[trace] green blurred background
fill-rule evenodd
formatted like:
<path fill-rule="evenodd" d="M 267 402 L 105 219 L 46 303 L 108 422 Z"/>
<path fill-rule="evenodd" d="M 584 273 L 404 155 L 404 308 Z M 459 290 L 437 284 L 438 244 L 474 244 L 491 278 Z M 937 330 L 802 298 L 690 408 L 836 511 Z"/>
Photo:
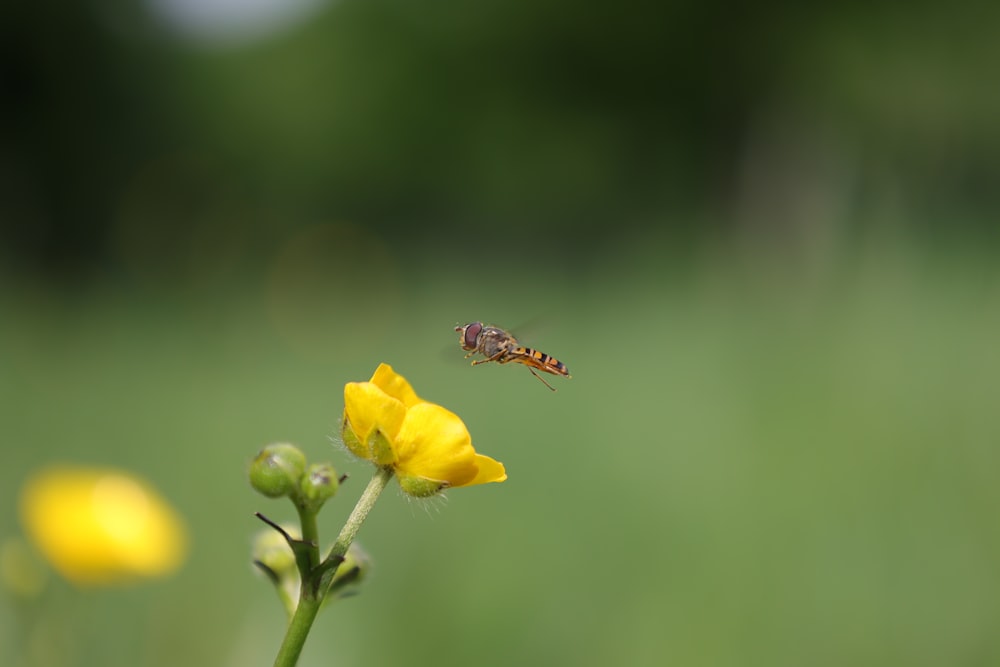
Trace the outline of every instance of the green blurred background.
<path fill-rule="evenodd" d="M 150 479 L 189 521 L 193 548 L 185 568 L 168 580 L 80 593 L 56 581 L 39 616 L 52 624 L 52 665 L 268 665 L 285 623 L 278 600 L 248 564 L 254 511 L 291 520 L 290 506 L 254 495 L 245 479 L 245 465 L 263 443 L 286 439 L 352 474 L 342 493 L 321 515 L 321 532 L 332 540 L 369 474 L 330 442 L 342 411 L 342 387 L 388 361 L 424 396 L 461 414 L 479 450 L 507 464 L 507 483 L 450 492 L 446 501 L 414 502 L 391 488 L 359 535 L 376 568 L 362 594 L 323 612 L 306 647 L 302 665 L 994 665 L 1000 663 L 1000 265 L 1000 40 L 1000 4 L 873 2 L 811 7 L 775 0 L 750 6 L 688 0 L 589 7 L 557 0 L 473 3 L 96 0 L 5 7 L 0 25 L 4 103 L 0 111 L 0 400 L 2 440 L 0 539 L 20 534 L 16 494 L 29 472 L 52 460 L 122 466 Z M 479 319 L 513 328 L 526 342 L 563 360 L 575 375 L 551 393 L 521 367 L 467 367 L 452 327 Z M 17 640 L 32 621 L 6 597 L 0 608 L 0 663 L 21 665 Z"/>

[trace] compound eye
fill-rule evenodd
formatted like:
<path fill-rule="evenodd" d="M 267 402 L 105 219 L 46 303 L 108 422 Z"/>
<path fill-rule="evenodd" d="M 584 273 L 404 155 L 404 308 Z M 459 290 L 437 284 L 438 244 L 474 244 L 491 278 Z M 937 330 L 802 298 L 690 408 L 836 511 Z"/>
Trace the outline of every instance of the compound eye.
<path fill-rule="evenodd" d="M 466 349 L 475 349 L 477 346 L 477 338 L 483 327 L 482 323 L 476 322 L 466 325 L 464 332 L 464 343 L 463 347 Z"/>

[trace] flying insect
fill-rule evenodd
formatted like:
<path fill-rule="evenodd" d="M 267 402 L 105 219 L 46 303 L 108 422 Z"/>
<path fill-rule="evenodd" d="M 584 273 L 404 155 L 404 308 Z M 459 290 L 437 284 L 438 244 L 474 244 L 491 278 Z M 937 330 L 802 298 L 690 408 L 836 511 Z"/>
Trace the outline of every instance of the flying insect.
<path fill-rule="evenodd" d="M 493 362 L 504 364 L 514 362 L 527 366 L 531 373 L 550 389 L 555 392 L 557 390 L 538 374 L 536 370 L 555 375 L 571 377 L 565 365 L 554 357 L 534 349 L 521 345 L 510 332 L 495 326 L 485 325 L 481 322 L 472 322 L 462 326 L 455 327 L 455 331 L 460 333 L 460 346 L 467 351 L 466 358 L 478 353 L 486 358 L 474 360 L 471 365 Z"/>

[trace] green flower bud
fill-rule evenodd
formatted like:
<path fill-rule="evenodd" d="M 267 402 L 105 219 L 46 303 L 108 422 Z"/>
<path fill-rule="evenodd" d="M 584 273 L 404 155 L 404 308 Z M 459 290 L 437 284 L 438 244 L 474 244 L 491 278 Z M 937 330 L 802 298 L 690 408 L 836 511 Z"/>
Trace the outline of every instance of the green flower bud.
<path fill-rule="evenodd" d="M 301 503 L 314 512 L 318 510 L 327 500 L 335 495 L 339 487 L 338 475 L 332 465 L 328 463 L 318 463 L 310 465 L 301 480 L 299 498 Z"/>
<path fill-rule="evenodd" d="M 249 473 L 250 481 L 253 488 L 265 496 L 275 498 L 287 496 L 298 488 L 306 466 L 305 455 L 296 446 L 286 443 L 278 443 L 265 446 L 251 463 Z"/>
<path fill-rule="evenodd" d="M 281 580 L 293 577 L 297 579 L 298 573 L 295 555 L 282 534 L 270 528 L 266 528 L 256 534 L 252 543 L 251 554 L 254 562 L 264 566 Z M 285 530 L 294 535 L 297 529 L 291 526 L 282 526 Z"/>
<path fill-rule="evenodd" d="M 300 577 L 296 558 L 284 535 L 272 528 L 268 528 L 258 532 L 254 538 L 251 551 L 253 562 L 261 573 L 265 574 L 274 586 L 277 593 L 290 617 L 294 612 L 298 601 L 300 585 Z M 281 527 L 292 536 L 297 535 L 297 529 L 287 525 Z"/>
<path fill-rule="evenodd" d="M 327 597 L 325 601 L 350 596 L 356 594 L 361 583 L 371 570 L 372 562 L 367 552 L 355 541 L 350 546 L 344 560 L 339 566 L 330 586 Z"/>

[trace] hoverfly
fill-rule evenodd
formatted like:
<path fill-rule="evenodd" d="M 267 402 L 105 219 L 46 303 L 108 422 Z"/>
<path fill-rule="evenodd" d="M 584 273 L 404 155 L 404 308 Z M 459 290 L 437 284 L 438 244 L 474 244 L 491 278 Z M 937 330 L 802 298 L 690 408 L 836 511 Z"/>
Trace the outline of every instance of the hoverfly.
<path fill-rule="evenodd" d="M 528 347 L 521 346 L 513 335 L 506 331 L 497 327 L 485 325 L 481 322 L 474 322 L 461 326 L 455 327 L 455 331 L 460 332 L 460 342 L 462 349 L 468 351 L 465 359 L 478 352 L 487 358 L 473 361 L 472 366 L 494 361 L 500 364 L 515 362 L 527 366 L 530 371 L 552 391 L 557 390 L 534 371 L 538 370 L 555 375 L 571 377 L 565 364 L 546 354 Z"/>

